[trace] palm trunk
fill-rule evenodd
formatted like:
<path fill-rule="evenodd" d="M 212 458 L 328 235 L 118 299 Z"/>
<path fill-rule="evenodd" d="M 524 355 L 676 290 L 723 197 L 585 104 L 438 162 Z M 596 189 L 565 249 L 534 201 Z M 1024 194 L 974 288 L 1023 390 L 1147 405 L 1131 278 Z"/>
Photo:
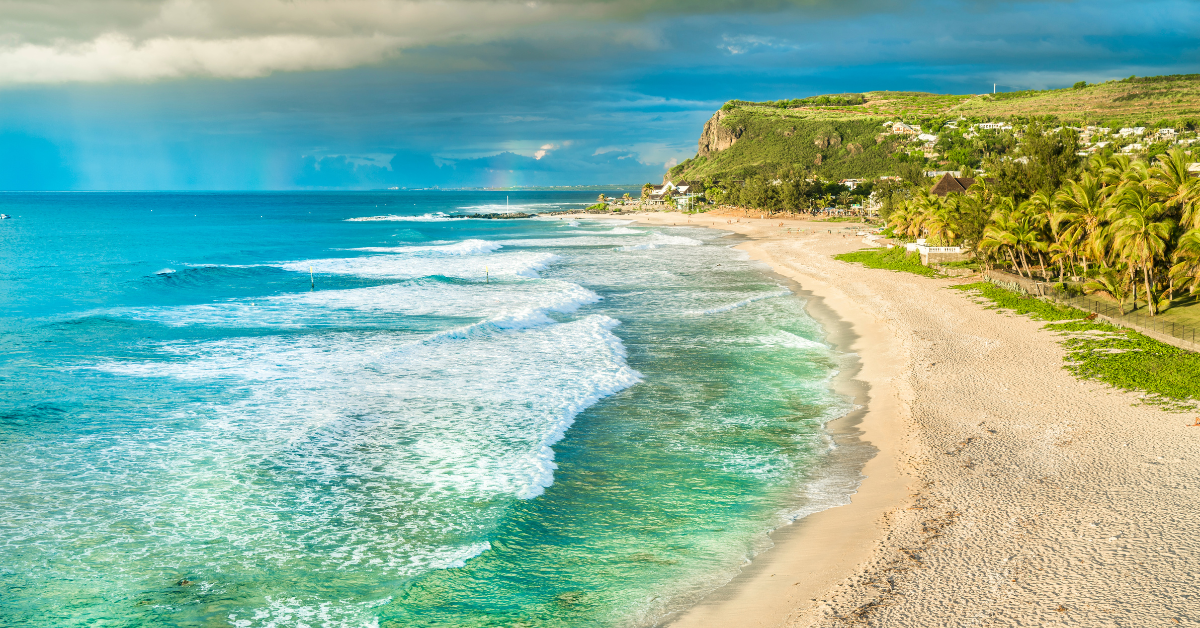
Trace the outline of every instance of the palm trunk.
<path fill-rule="evenodd" d="M 1032 280 L 1032 271 L 1029 266 L 1027 257 L 1023 249 L 1018 249 L 1020 256 L 1023 267 L 1024 265 L 1025 272 L 1029 279 Z"/>
<path fill-rule="evenodd" d="M 1151 293 L 1151 289 L 1149 277 L 1148 266 L 1143 265 L 1142 269 L 1143 269 L 1144 280 L 1147 302 L 1147 306 L 1151 317 L 1155 316 L 1155 305 L 1153 302 L 1153 297 Z"/>
<path fill-rule="evenodd" d="M 1018 262 L 1011 248 L 1008 253 L 1013 266 L 1014 270 L 1016 270 L 1020 276 L 1025 277 Z"/>

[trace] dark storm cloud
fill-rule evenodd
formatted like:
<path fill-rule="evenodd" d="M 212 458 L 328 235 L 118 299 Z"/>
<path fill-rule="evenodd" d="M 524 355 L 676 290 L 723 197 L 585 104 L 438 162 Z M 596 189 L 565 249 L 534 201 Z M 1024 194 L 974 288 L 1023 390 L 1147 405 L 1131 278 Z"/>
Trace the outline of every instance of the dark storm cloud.
<path fill-rule="evenodd" d="M 1076 81 L 1196 70 L 1200 13 L 1195 2 L 1161 0 L 1133 5 L 1105 0 L 1085 2 L 929 2 L 850 4 L 831 10 L 826 5 L 760 4 L 757 12 L 721 12 L 722 3 L 708 3 L 672 14 L 671 4 L 593 3 L 550 6 L 566 18 L 458 31 L 434 24 L 428 42 L 363 67 L 300 72 L 270 71 L 252 80 L 193 78 L 143 82 L 85 82 L 0 88 L 0 128 L 48 143 L 68 173 L 53 180 L 89 188 L 267 188 L 640 182 L 660 178 L 664 166 L 692 155 L 701 124 L 724 100 L 792 98 L 820 93 L 889 89 L 964 92 L 1068 85 Z M 375 37 L 374 31 L 347 29 L 344 22 L 302 31 L 313 37 Z M 488 10 L 515 11 L 516 3 L 490 3 Z"/>

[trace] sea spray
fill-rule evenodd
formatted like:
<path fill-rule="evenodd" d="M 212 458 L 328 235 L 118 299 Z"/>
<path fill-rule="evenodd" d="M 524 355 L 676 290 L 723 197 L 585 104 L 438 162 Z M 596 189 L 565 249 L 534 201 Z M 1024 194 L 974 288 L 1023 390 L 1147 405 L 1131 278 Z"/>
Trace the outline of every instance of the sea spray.
<path fill-rule="evenodd" d="M 799 301 L 711 230 L 549 220 L 499 221 L 449 218 L 504 202 L 492 192 L 343 194 L 15 196 L 33 237 L 13 264 L 10 316 L 0 321 L 12 351 L 0 358 L 0 520 L 0 556 L 7 593 L 0 623 L 31 626 L 140 625 L 335 626 L 458 626 L 485 623 L 586 626 L 652 624 L 724 583 L 769 542 L 765 533 L 793 517 L 846 499 L 858 471 L 828 463 L 854 447 L 833 448 L 822 425 L 850 407 L 828 389 L 840 363 Z M 517 193 L 513 207 L 587 205 L 594 195 Z M 204 204 L 205 230 L 195 228 L 195 204 Z M 103 242 L 88 235 L 112 223 Z"/>

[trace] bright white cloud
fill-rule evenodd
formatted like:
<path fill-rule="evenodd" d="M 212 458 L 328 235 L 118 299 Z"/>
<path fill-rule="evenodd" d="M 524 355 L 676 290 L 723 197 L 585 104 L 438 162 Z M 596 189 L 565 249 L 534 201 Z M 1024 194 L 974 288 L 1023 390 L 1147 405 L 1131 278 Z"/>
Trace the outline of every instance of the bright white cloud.
<path fill-rule="evenodd" d="M 24 44 L 0 49 L 0 83 L 98 82 L 120 80 L 143 81 L 190 76 L 254 78 L 278 71 L 316 70 L 343 68 L 381 60 L 398 47 L 398 39 L 376 35 L 364 38 L 322 38 L 298 35 L 276 35 L 263 37 L 207 40 L 194 38 L 157 38 L 136 42 L 123 35 L 109 34 L 81 44 L 51 45 Z"/>
<path fill-rule="evenodd" d="M 412 48 L 433 45 L 479 44 L 518 36 L 523 30 L 556 21 L 584 18 L 598 13 L 597 4 L 542 5 L 500 0 L 169 0 L 161 3 L 136 0 L 100 0 L 105 12 L 76 1 L 50 1 L 42 5 L 0 0 L 0 84 L 127 81 L 147 81 L 193 76 L 252 78 L 280 71 L 340 69 L 381 62 Z"/>

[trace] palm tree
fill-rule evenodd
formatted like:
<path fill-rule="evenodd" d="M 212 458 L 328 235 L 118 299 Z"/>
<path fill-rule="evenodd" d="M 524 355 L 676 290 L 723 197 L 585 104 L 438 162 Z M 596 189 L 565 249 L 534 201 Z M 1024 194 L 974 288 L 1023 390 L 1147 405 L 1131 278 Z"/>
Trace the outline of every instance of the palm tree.
<path fill-rule="evenodd" d="M 1106 185 L 1115 186 L 1130 183 L 1142 183 L 1150 177 L 1148 166 L 1142 160 L 1133 160 L 1129 155 L 1114 155 L 1100 173 L 1100 178 Z"/>
<path fill-rule="evenodd" d="M 909 213 L 913 210 L 908 202 L 902 204 L 889 215 L 888 219 L 888 223 L 894 234 L 907 234 L 912 217 Z"/>
<path fill-rule="evenodd" d="M 1066 240 L 1063 240 L 1049 244 L 1048 249 L 1050 257 L 1050 262 L 1057 264 L 1059 269 L 1058 278 L 1060 282 L 1065 280 L 1066 273 L 1065 269 L 1065 265 L 1072 264 L 1074 252 L 1074 243 Z"/>
<path fill-rule="evenodd" d="M 1151 178 L 1145 182 L 1146 188 L 1157 196 L 1163 199 L 1163 203 L 1173 217 L 1178 215 L 1189 228 L 1200 227 L 1200 213 L 1197 209 L 1197 203 L 1200 199 L 1200 183 L 1194 178 L 1189 170 L 1191 160 L 1182 150 L 1178 148 L 1158 157 L 1158 163 L 1150 169 Z"/>
<path fill-rule="evenodd" d="M 1126 181 L 1126 175 L 1131 166 L 1131 158 L 1127 155 L 1114 155 L 1101 161 L 1102 164 L 1097 174 L 1100 180 L 1107 186 L 1118 186 Z"/>
<path fill-rule="evenodd" d="M 1043 190 L 1039 190 L 1030 197 L 1026 202 L 1022 203 L 1022 209 L 1030 216 L 1032 223 L 1038 227 L 1039 231 L 1044 230 L 1049 232 L 1050 242 L 1042 242 L 1046 246 L 1038 250 L 1038 258 L 1043 270 L 1043 278 L 1046 278 L 1046 264 L 1040 250 L 1046 250 L 1051 242 L 1058 243 L 1060 239 L 1057 222 L 1055 218 L 1057 211 L 1054 200 L 1053 195 Z M 1044 239 L 1039 237 L 1039 242 Z"/>
<path fill-rule="evenodd" d="M 909 202 L 909 219 L 907 235 L 916 238 L 922 236 L 926 232 L 928 223 L 941 204 L 941 199 L 927 192 L 922 192 Z"/>
<path fill-rule="evenodd" d="M 1042 237 L 1038 216 L 1018 210 L 1010 227 L 1010 232 L 1014 238 L 1014 242 L 1029 275 L 1032 280 L 1032 274 L 1027 257 L 1027 252 L 1030 256 L 1035 253 L 1042 259 L 1041 253 L 1047 250 L 1048 245 Z M 1045 268 L 1043 259 L 1042 264 L 1044 278 Z"/>
<path fill-rule="evenodd" d="M 1130 188 L 1123 195 L 1120 205 L 1125 215 L 1113 224 L 1115 235 L 1113 243 L 1116 250 L 1129 261 L 1131 267 L 1141 268 L 1149 312 L 1153 317 L 1156 311 L 1154 295 L 1152 289 L 1151 278 L 1158 259 L 1164 257 L 1175 223 L 1169 219 L 1158 220 L 1164 215 L 1163 205 L 1157 201 L 1147 191 Z"/>
<path fill-rule="evenodd" d="M 1129 283 L 1128 278 L 1125 274 L 1113 269 L 1105 267 L 1096 277 L 1084 285 L 1084 291 L 1090 294 L 1099 293 L 1107 294 L 1116 301 L 1121 315 L 1125 314 L 1124 305 L 1129 293 Z"/>
<path fill-rule="evenodd" d="M 1028 265 L 1027 250 L 1037 250 L 1041 245 L 1036 236 L 1036 230 L 1030 216 L 1013 207 L 1012 198 L 1002 198 L 992 216 L 992 223 L 986 227 L 979 246 L 981 250 L 991 252 L 1002 252 L 1007 254 L 1018 274 L 1032 279 L 1032 273 Z"/>
<path fill-rule="evenodd" d="M 1177 242 L 1173 258 L 1177 263 L 1170 268 L 1170 274 L 1173 280 L 1178 281 L 1181 287 L 1187 287 L 1190 294 L 1194 294 L 1200 282 L 1200 228 L 1193 228 L 1182 235 Z"/>
<path fill-rule="evenodd" d="M 960 233 L 959 219 L 961 195 L 955 194 L 939 202 L 935 201 L 928 208 L 929 213 L 926 221 L 927 237 L 935 243 L 951 246 L 959 239 Z"/>
<path fill-rule="evenodd" d="M 1107 202 L 1111 188 L 1105 187 L 1102 181 L 1089 173 L 1084 173 L 1078 181 L 1072 181 L 1056 195 L 1056 204 L 1059 211 L 1055 214 L 1054 219 L 1063 234 L 1063 239 L 1077 243 L 1074 249 L 1084 261 L 1084 273 L 1086 274 L 1088 260 L 1100 259 L 1104 256 L 1096 250 L 1097 241 L 1096 236 L 1104 222 L 1109 219 L 1111 208 Z"/>

